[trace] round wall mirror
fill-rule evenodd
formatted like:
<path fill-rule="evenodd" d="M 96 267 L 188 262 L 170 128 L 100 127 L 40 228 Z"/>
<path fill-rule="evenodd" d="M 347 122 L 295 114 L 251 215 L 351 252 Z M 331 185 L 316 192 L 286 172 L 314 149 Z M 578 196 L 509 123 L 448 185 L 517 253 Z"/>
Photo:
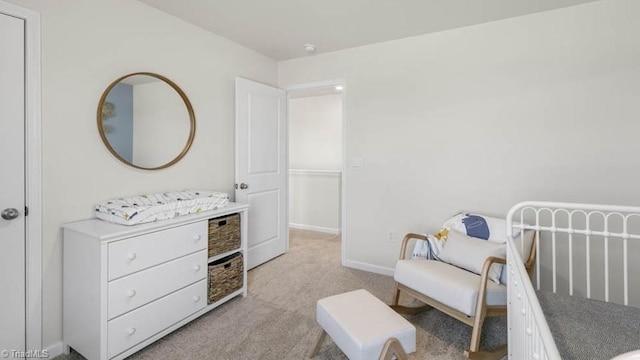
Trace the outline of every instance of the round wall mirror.
<path fill-rule="evenodd" d="M 136 168 L 151 170 L 166 168 L 178 162 L 189 150 L 195 134 L 195 116 L 190 102 L 182 90 L 170 80 L 160 75 L 142 72 L 125 75 L 113 81 L 104 92 L 98 105 L 97 120 L 100 136 L 110 152 L 121 161 Z"/>

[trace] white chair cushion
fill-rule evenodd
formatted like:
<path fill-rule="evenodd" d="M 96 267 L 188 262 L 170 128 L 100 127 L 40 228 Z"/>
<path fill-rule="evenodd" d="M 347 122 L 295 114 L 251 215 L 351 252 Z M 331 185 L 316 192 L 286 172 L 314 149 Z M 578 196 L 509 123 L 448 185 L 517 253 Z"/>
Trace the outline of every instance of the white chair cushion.
<path fill-rule="evenodd" d="M 474 316 L 476 312 L 477 297 L 480 284 L 480 276 L 462 269 L 443 262 L 432 260 L 399 260 L 396 266 L 394 276 L 395 281 L 429 297 L 439 302 L 455 309 L 469 316 Z M 503 285 L 487 281 L 486 305 L 507 305 L 507 287 Z"/>
<path fill-rule="evenodd" d="M 506 258 L 506 244 L 500 244 L 477 238 L 470 237 L 455 230 L 450 230 L 446 244 L 438 255 L 440 260 L 459 267 L 477 274 L 481 274 L 485 262 L 488 257 Z M 488 274 L 489 279 L 496 283 L 500 283 L 499 279 L 502 271 L 503 265 L 498 263 L 493 263 L 489 269 Z"/>
<path fill-rule="evenodd" d="M 321 299 L 317 303 L 317 321 L 350 360 L 361 360 L 378 359 L 386 341 L 393 336 L 399 340 L 404 350 L 408 354 L 416 351 L 416 330 L 414 326 L 384 303 L 365 290 L 361 289 Z"/>

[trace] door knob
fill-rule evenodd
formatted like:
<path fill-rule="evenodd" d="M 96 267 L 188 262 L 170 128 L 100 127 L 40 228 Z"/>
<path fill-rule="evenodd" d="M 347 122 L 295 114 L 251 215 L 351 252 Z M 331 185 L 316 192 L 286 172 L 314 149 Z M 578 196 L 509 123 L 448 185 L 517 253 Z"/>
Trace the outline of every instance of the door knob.
<path fill-rule="evenodd" d="M 19 216 L 19 212 L 17 209 L 13 208 L 8 208 L 4 210 L 3 210 L 1 214 L 1 217 L 6 220 L 12 220 L 18 217 Z"/>
<path fill-rule="evenodd" d="M 248 184 L 244 183 L 241 183 L 240 185 L 240 189 L 244 190 L 247 189 L 248 189 Z"/>

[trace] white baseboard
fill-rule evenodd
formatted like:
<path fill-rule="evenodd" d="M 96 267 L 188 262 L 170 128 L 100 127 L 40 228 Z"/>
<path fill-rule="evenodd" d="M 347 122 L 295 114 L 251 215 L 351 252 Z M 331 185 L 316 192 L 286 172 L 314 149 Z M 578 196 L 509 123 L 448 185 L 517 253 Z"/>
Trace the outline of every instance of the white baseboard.
<path fill-rule="evenodd" d="M 51 359 L 63 354 L 64 350 L 64 346 L 63 342 L 60 341 L 52 344 L 44 348 L 48 353 L 48 358 L 50 358 Z"/>
<path fill-rule="evenodd" d="M 375 265 L 353 260 L 345 259 L 342 265 L 346 267 L 352 268 L 369 272 L 390 276 L 393 276 L 394 272 L 394 268 L 389 268 L 377 265 Z"/>
<path fill-rule="evenodd" d="M 300 224 L 290 223 L 289 226 L 291 228 L 297 229 L 314 231 L 332 234 L 338 234 L 340 233 L 340 229 L 324 227 L 310 225 Z"/>

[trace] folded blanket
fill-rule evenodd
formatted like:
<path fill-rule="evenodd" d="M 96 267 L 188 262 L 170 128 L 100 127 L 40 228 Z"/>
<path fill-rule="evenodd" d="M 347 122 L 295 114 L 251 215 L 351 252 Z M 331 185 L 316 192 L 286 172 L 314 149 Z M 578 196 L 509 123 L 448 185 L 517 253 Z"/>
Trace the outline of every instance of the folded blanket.
<path fill-rule="evenodd" d="M 132 225 L 168 219 L 194 213 L 216 209 L 226 206 L 230 200 L 228 194 L 219 192 L 188 190 L 184 191 L 147 194 L 126 198 L 119 198 L 106 201 L 94 206 L 94 216 L 99 219 L 124 225 Z"/>
<path fill-rule="evenodd" d="M 412 259 L 437 260 L 439 261 L 438 254 L 442 249 L 444 245 L 445 241 L 443 238 L 439 238 L 431 234 L 427 234 L 427 240 L 417 240 L 412 255 Z"/>

